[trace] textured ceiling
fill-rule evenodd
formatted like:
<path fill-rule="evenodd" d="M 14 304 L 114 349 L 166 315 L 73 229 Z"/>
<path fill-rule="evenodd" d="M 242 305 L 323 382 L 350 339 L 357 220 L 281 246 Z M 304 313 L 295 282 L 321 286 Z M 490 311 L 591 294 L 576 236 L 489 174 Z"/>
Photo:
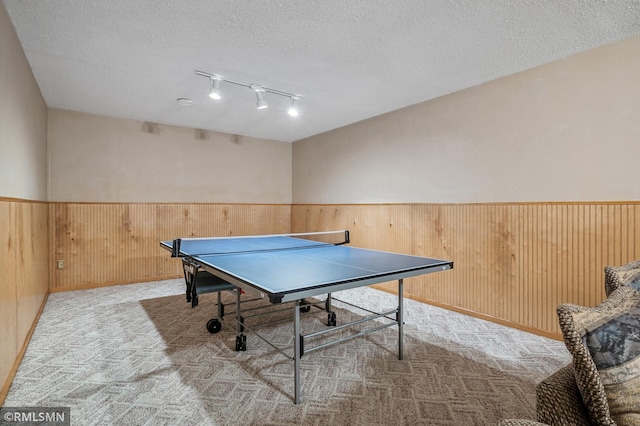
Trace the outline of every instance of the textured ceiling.
<path fill-rule="evenodd" d="M 640 0 L 625 0 L 296 0 L 228 1 L 216 0 L 3 0 L 48 106 L 85 112 L 284 141 L 294 141 L 508 75 L 602 45 L 640 34 Z M 194 74 L 196 69 L 241 82 L 252 83 L 305 96 L 299 103 L 301 115 L 293 119 L 286 114 L 287 98 L 266 94 L 271 107 L 257 111 L 255 94 L 243 87 L 222 83 L 223 101 L 215 102 L 208 98 L 209 79 Z M 191 98 L 195 103 L 190 108 L 178 105 L 176 98 Z"/>

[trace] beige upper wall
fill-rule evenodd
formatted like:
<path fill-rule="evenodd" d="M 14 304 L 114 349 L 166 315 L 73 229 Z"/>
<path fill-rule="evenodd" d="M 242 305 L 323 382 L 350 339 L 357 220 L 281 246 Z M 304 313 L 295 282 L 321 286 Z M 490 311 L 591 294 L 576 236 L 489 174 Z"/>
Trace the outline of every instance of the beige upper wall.
<path fill-rule="evenodd" d="M 49 201 L 74 202 L 203 202 L 289 204 L 291 200 L 291 144 L 219 133 L 55 109 L 50 109 L 48 134 L 50 150 L 49 158 L 50 178 Z"/>
<path fill-rule="evenodd" d="M 41 201 L 46 201 L 47 193 L 47 107 L 3 4 L 0 4 L 0 197 L 7 197 Z"/>
<path fill-rule="evenodd" d="M 636 174 L 640 153 L 640 36 L 433 100 L 293 143 L 293 203 L 337 203 L 406 202 L 450 203 L 523 201 L 639 200 L 640 190 Z"/>

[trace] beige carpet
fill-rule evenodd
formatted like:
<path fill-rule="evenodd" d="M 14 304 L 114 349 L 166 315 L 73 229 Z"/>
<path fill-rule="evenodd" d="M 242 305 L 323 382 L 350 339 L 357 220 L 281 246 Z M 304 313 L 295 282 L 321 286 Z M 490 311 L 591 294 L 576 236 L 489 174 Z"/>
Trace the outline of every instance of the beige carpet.
<path fill-rule="evenodd" d="M 235 332 L 228 321 L 221 332 L 212 336 L 205 330 L 205 322 L 214 315 L 214 295 L 201 295 L 199 307 L 193 308 L 185 301 L 181 279 L 51 294 L 5 402 L 5 406 L 71 406 L 71 424 L 262 425 L 308 424 L 313 425 L 493 425 L 502 417 L 535 418 L 535 384 L 570 361 L 563 342 L 551 340 L 405 299 L 405 360 L 397 360 L 397 328 L 393 327 L 345 343 L 308 354 L 302 358 L 302 404 L 293 404 L 293 363 L 256 337 L 249 333 L 246 352 L 235 352 Z M 393 295 L 367 288 L 337 293 L 339 298 L 376 309 L 393 308 L 397 299 Z M 292 344 L 292 327 L 289 322 L 260 330 L 284 348 Z M 303 315 L 303 330 L 322 329 L 327 316 L 320 310 Z M 338 324 L 365 314 L 335 302 Z M 234 300 L 229 293 L 224 300 Z"/>

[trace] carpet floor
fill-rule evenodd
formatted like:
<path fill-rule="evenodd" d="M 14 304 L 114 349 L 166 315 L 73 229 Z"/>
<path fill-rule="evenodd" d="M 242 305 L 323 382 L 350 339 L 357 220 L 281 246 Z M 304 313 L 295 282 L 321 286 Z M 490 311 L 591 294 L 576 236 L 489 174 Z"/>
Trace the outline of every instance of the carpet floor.
<path fill-rule="evenodd" d="M 215 314 L 215 294 L 200 295 L 200 306 L 193 308 L 185 301 L 183 281 L 178 279 L 51 294 L 3 405 L 7 407 L 36 406 L 71 407 L 71 425 L 116 424 L 139 425 L 295 425 L 495 425 L 500 418 L 535 418 L 535 384 L 571 361 L 563 343 L 421 303 L 405 299 L 404 361 L 397 358 L 397 327 L 393 327 L 304 355 L 301 364 L 301 404 L 293 404 L 293 362 L 249 332 L 246 352 L 235 352 L 235 329 L 228 311 L 221 332 L 211 335 L 204 326 Z M 398 297 L 369 287 L 334 294 L 342 300 L 375 310 L 393 309 Z M 293 340 L 292 323 L 287 321 L 259 329 L 260 333 L 280 347 L 291 348 Z M 325 328 L 326 312 L 314 309 L 302 315 L 303 332 Z M 338 325 L 367 314 L 346 304 L 334 302 Z M 279 318 L 284 313 L 268 313 L 267 319 Z M 234 295 L 225 293 L 224 300 L 232 303 Z"/>

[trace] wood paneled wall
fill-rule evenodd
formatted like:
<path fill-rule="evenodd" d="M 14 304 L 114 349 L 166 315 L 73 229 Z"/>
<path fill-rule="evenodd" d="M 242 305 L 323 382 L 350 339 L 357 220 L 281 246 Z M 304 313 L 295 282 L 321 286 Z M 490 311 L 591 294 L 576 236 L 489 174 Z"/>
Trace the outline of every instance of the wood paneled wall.
<path fill-rule="evenodd" d="M 35 323 L 48 291 L 49 278 L 48 215 L 47 203 L 16 200 L 0 200 L 0 372 L 0 383 L 3 387 L 0 391 L 0 406 L 8 389 L 13 368 Z"/>
<path fill-rule="evenodd" d="M 181 275 L 180 264 L 159 247 L 159 241 L 182 237 L 242 235 L 349 229 L 355 246 L 454 260 L 454 270 L 408 279 L 405 287 L 408 297 L 559 339 L 556 311 L 558 304 L 567 302 L 592 306 L 603 300 L 603 268 L 607 265 L 619 265 L 640 258 L 640 202 L 623 203 L 545 203 L 330 205 L 170 204 L 50 203 L 51 291 L 57 291 L 175 277 Z M 390 283 L 378 286 L 393 293 L 396 284 Z M 56 260 L 65 260 L 65 269 L 56 270 Z"/>
<path fill-rule="evenodd" d="M 176 238 L 281 233 L 287 233 L 290 229 L 290 205 L 234 204 L 159 204 L 149 203 L 139 204 L 117 203 L 49 203 L 52 257 L 51 266 L 51 291 L 56 291 L 137 282 L 179 276 L 181 272 L 180 262 L 170 258 L 169 253 L 159 246 L 159 242 Z M 57 260 L 64 260 L 64 269 L 57 270 Z"/>
<path fill-rule="evenodd" d="M 621 265 L 640 258 L 640 203 L 546 203 L 430 205 L 426 204 L 361 205 L 292 205 L 292 232 L 350 229 L 351 245 L 356 246 L 454 260 L 454 270 L 409 279 L 404 286 L 409 297 L 556 338 L 560 338 L 556 309 L 558 305 L 567 302 L 590 306 L 600 303 L 604 299 L 603 270 L 606 265 Z M 395 282 L 378 286 L 392 293 L 396 288 Z"/>

